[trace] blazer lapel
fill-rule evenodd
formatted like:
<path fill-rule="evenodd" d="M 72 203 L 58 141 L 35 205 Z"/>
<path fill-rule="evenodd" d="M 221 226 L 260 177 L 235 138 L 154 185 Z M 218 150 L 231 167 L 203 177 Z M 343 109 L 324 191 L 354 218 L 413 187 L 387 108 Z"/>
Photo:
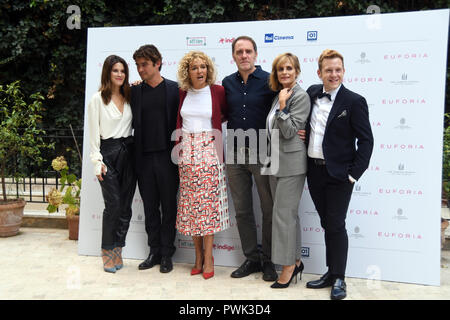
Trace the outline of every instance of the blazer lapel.
<path fill-rule="evenodd" d="M 325 131 L 326 132 L 328 127 L 330 123 L 334 118 L 338 112 L 343 103 L 345 99 L 345 91 L 346 89 L 342 84 L 341 87 L 335 98 L 335 101 L 334 101 L 327 120 Z"/>
<path fill-rule="evenodd" d="M 139 128 L 141 128 L 142 103 L 142 84 L 139 84 L 136 88 L 135 93 L 136 91 L 135 109 L 136 109 L 135 113 L 136 121 L 136 126 Z"/>
<path fill-rule="evenodd" d="M 276 109 L 277 104 L 279 100 L 279 99 L 278 95 L 276 95 L 273 101 L 271 109 L 269 113 L 270 115 L 271 111 L 272 113 L 275 107 Z M 272 121 L 272 124 L 269 123 L 271 129 L 273 129 L 275 126 L 276 121 Z"/>
<path fill-rule="evenodd" d="M 169 124 L 169 129 L 170 127 L 171 119 L 173 118 L 172 111 L 170 107 L 172 104 L 170 98 L 171 100 L 171 97 L 169 85 L 168 80 L 167 82 L 165 78 L 163 78 L 165 82 L 166 100 L 166 107 L 167 121 L 168 126 Z"/>

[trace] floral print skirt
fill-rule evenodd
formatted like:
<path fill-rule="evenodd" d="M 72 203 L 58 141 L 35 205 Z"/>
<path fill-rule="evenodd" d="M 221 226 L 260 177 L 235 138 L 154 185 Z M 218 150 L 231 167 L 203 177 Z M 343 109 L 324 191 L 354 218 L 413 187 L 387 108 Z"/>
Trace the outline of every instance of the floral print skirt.
<path fill-rule="evenodd" d="M 212 134 L 207 132 L 193 133 L 183 132 L 180 156 L 178 160 L 180 181 L 178 207 L 176 227 L 181 234 L 191 236 L 203 236 L 212 234 L 228 229 L 230 222 L 228 208 L 227 188 L 224 170 L 224 165 L 219 159 L 214 142 L 214 138 Z"/>

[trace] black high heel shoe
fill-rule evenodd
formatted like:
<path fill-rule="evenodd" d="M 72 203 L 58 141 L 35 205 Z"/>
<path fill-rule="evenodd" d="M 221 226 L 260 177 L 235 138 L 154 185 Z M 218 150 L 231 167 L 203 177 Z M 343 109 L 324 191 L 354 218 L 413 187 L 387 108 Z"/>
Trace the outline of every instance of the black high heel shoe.
<path fill-rule="evenodd" d="M 296 266 L 298 269 L 299 274 L 300 272 L 300 276 L 299 277 L 301 281 L 302 275 L 302 273 L 304 269 L 304 265 L 302 261 L 301 261 L 300 265 L 298 267 Z"/>
<path fill-rule="evenodd" d="M 288 288 L 291 282 L 295 277 L 295 283 L 297 283 L 297 276 L 299 272 L 300 274 L 300 278 L 301 280 L 301 275 L 303 271 L 304 267 L 303 263 L 301 262 L 300 266 L 295 265 L 295 266 L 294 270 L 290 279 L 287 283 L 283 284 L 282 284 L 277 281 L 271 285 L 271 288 L 279 289 Z"/>

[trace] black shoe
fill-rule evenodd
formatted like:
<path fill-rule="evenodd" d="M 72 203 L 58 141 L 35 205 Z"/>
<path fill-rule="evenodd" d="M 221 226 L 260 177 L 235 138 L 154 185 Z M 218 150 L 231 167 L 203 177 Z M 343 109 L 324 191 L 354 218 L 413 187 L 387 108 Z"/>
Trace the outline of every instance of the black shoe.
<path fill-rule="evenodd" d="M 255 262 L 256 261 L 251 261 L 247 259 L 238 269 L 231 273 L 231 277 L 236 278 L 240 278 L 245 277 L 253 273 L 262 271 L 261 270 L 261 265 L 259 261 Z"/>
<path fill-rule="evenodd" d="M 332 286 L 331 294 L 330 296 L 332 300 L 341 300 L 345 298 L 346 296 L 346 285 L 345 281 L 339 278 L 337 278 L 334 282 Z"/>
<path fill-rule="evenodd" d="M 274 264 L 270 261 L 265 261 L 263 264 L 263 280 L 266 281 L 275 281 L 278 279 L 278 275 L 275 269 L 275 268 Z"/>
<path fill-rule="evenodd" d="M 163 256 L 161 259 L 160 270 L 161 273 L 167 273 L 173 270 L 173 266 L 172 262 L 171 257 L 167 256 Z"/>
<path fill-rule="evenodd" d="M 156 265 L 161 263 L 161 256 L 153 254 L 150 254 L 147 259 L 138 266 L 139 271 L 140 270 L 144 270 L 149 269 Z"/>
<path fill-rule="evenodd" d="M 332 286 L 333 284 L 332 277 L 330 276 L 332 275 L 327 272 L 318 280 L 312 281 L 307 282 L 306 287 L 309 288 L 314 289 L 318 289 Z"/>
<path fill-rule="evenodd" d="M 304 269 L 304 265 L 302 261 L 301 261 L 300 265 L 298 267 L 296 266 L 298 269 L 299 274 L 300 272 L 300 276 L 299 277 L 301 281 L 302 275 L 302 273 Z"/>
<path fill-rule="evenodd" d="M 297 283 L 297 275 L 300 271 L 301 274 L 300 267 L 303 265 L 301 264 L 299 268 L 296 264 L 290 279 L 287 283 L 283 284 L 282 284 L 277 281 L 271 285 L 271 288 L 280 289 L 286 288 L 289 287 L 290 284 L 293 279 L 295 279 L 294 283 Z"/>

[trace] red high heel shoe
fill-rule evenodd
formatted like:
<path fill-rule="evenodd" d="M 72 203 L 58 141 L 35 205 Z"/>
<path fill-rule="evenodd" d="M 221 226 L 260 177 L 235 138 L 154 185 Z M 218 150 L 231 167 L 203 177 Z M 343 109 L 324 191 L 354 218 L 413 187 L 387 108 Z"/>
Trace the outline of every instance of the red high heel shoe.
<path fill-rule="evenodd" d="M 214 268 L 212 272 L 205 273 L 207 272 L 203 272 L 203 276 L 205 280 L 212 278 L 214 275 Z M 214 257 L 212 257 L 213 264 L 214 266 Z"/>
<path fill-rule="evenodd" d="M 202 269 L 196 269 L 195 267 L 191 269 L 191 276 L 200 274 L 202 273 Z"/>
<path fill-rule="evenodd" d="M 202 270 L 203 268 L 197 269 L 196 270 L 195 265 L 191 270 L 191 276 L 201 274 L 203 270 Z M 203 266 L 203 261 L 202 264 Z"/>

